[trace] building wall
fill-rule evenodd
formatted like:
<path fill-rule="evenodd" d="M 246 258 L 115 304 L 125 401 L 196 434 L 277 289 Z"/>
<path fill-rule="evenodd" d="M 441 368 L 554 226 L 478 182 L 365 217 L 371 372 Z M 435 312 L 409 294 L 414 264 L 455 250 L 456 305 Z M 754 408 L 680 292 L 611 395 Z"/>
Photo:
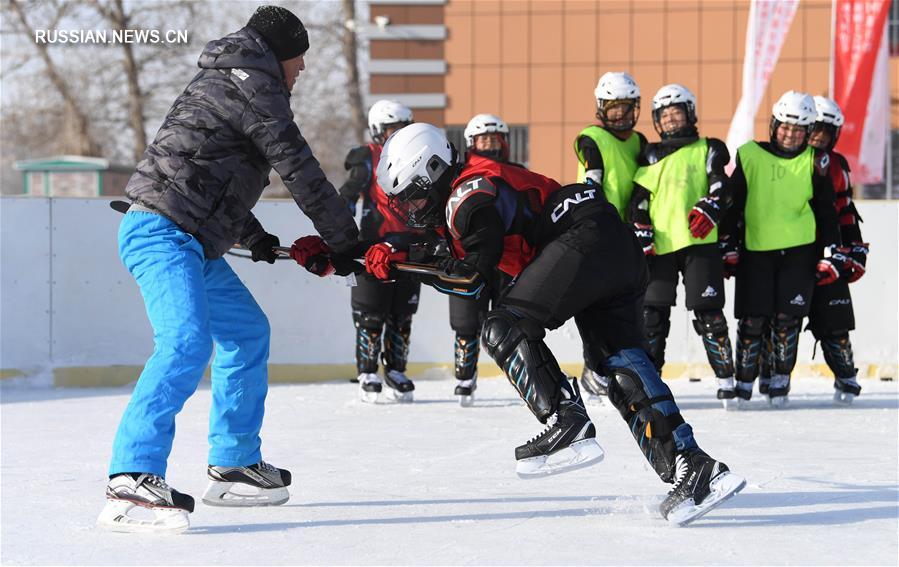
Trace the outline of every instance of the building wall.
<path fill-rule="evenodd" d="M 601 0 L 448 0 L 442 5 L 415 6 L 372 3 L 372 22 L 377 15 L 390 15 L 392 24 L 445 24 L 445 41 L 417 42 L 371 41 L 371 59 L 403 56 L 444 58 L 448 67 L 442 80 L 446 99 L 445 108 L 416 112 L 418 121 L 430 120 L 439 125 L 464 125 L 472 115 L 486 111 L 500 115 L 509 123 L 530 126 L 530 168 L 567 182 L 573 181 L 577 168 L 571 145 L 579 130 L 594 121 L 595 105 L 592 92 L 601 73 L 628 70 L 642 87 L 643 109 L 638 128 L 652 140 L 656 137 L 651 121 L 651 96 L 664 84 L 679 81 L 697 94 L 701 133 L 724 139 L 741 92 L 742 62 L 750 0 Z M 828 94 L 831 23 L 831 0 L 802 0 L 756 120 L 756 137 L 767 138 L 768 110 L 783 91 L 794 89 L 816 94 Z M 372 94 L 394 92 L 403 85 L 415 92 L 436 90 L 440 81 L 372 75 Z M 890 59 L 892 100 L 899 100 L 899 58 Z M 894 101 L 892 115 L 893 128 L 899 127 L 899 109 Z"/>

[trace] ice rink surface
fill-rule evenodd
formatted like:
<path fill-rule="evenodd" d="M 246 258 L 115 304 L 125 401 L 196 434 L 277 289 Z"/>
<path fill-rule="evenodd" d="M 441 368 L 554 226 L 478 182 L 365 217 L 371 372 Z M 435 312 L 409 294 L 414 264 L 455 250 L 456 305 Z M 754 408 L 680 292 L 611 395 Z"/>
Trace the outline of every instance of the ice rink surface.
<path fill-rule="evenodd" d="M 131 389 L 55 390 L 23 386 L 6 379 L 2 392 L 2 543 L 2 564 L 203 565 L 271 564 L 450 565 L 714 564 L 895 565 L 899 556 L 899 394 L 896 382 L 862 381 L 863 394 L 851 408 L 833 407 L 829 379 L 795 379 L 789 409 L 772 411 L 757 393 L 750 411 L 725 413 L 715 399 L 712 382 L 672 381 L 671 386 L 702 448 L 749 480 L 745 491 L 687 528 L 669 526 L 656 510 L 667 489 L 647 466 L 617 411 L 589 406 L 606 459 L 590 469 L 537 480 L 521 481 L 514 474 L 513 448 L 542 430 L 503 378 L 482 379 L 475 408 L 460 408 L 452 395 L 454 380 L 418 380 L 414 405 L 359 403 L 354 385 L 347 383 L 272 386 L 269 393 L 263 437 L 264 458 L 293 472 L 292 500 L 277 508 L 235 509 L 212 508 L 198 503 L 189 532 L 173 536 L 106 533 L 94 526 L 103 504 L 107 462 L 115 429 Z M 208 387 L 202 387 L 183 410 L 166 480 L 199 500 L 205 487 Z"/>

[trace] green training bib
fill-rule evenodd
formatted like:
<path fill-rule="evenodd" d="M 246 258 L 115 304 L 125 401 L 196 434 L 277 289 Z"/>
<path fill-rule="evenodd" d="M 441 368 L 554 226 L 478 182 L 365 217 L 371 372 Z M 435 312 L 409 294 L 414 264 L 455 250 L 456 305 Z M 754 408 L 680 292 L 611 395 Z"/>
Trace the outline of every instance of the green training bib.
<path fill-rule="evenodd" d="M 717 242 L 717 226 L 704 238 L 696 238 L 690 233 L 688 215 L 698 200 L 708 194 L 708 179 L 706 165 L 708 146 L 706 137 L 700 139 L 675 151 L 654 164 L 640 167 L 636 171 L 633 182 L 645 187 L 650 193 L 649 212 L 654 231 L 654 246 L 657 254 L 661 255 L 668 254 L 692 245 Z"/>
<path fill-rule="evenodd" d="M 582 184 L 586 178 L 585 173 L 584 157 L 581 153 L 577 143 L 581 136 L 587 136 L 595 142 L 602 156 L 604 166 L 603 177 L 603 190 L 609 202 L 614 205 L 623 220 L 633 189 L 633 176 L 637 168 L 637 160 L 640 150 L 640 138 L 634 131 L 627 140 L 622 141 L 610 132 L 596 125 L 591 125 L 581 131 L 575 140 L 574 145 L 578 160 L 578 170 L 577 181 Z"/>
<path fill-rule="evenodd" d="M 810 203 L 813 193 L 812 179 L 814 164 L 814 149 L 809 147 L 792 159 L 778 157 L 765 150 L 754 141 L 750 141 L 738 148 L 738 155 L 746 179 L 747 197 L 745 208 L 745 245 L 747 250 L 754 251 L 778 250 L 813 243 L 816 237 L 816 223 Z"/>

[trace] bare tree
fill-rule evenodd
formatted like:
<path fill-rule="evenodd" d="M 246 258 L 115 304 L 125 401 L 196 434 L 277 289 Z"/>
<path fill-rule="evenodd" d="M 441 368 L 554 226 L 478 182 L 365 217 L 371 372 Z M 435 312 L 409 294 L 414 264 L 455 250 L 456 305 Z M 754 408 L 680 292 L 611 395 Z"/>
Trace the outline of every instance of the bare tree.
<path fill-rule="evenodd" d="M 355 0 L 342 0 L 342 8 L 344 23 L 342 28 L 341 41 L 343 55 L 347 65 L 347 86 L 352 126 L 356 134 L 356 144 L 363 144 L 363 133 L 366 129 L 367 121 L 361 91 L 361 85 L 358 61 L 358 52 L 359 48 L 357 39 L 359 27 L 356 20 Z"/>
<path fill-rule="evenodd" d="M 100 147 L 90 135 L 88 116 L 82 109 L 76 96 L 50 56 L 47 43 L 34 42 L 34 46 L 45 67 L 46 76 L 62 98 L 66 108 L 71 127 L 66 130 L 72 134 L 71 143 L 69 150 L 73 153 L 89 156 L 100 156 Z M 26 15 L 22 5 L 18 0 L 10 0 L 11 8 L 16 15 L 25 33 L 29 33 L 33 28 Z M 57 7 L 56 14 L 56 22 L 63 18 L 68 10 L 69 4 L 52 2 Z"/>

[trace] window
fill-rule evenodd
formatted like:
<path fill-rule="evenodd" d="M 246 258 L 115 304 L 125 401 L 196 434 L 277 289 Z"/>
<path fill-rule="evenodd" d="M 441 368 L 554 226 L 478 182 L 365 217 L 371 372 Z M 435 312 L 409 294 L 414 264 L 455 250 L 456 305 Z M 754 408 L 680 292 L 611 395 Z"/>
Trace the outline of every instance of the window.
<path fill-rule="evenodd" d="M 888 18 L 888 26 L 889 50 L 890 56 L 899 56 L 899 0 L 892 0 Z"/>
<path fill-rule="evenodd" d="M 527 126 L 515 126 L 509 125 L 510 130 L 508 138 L 510 149 L 510 161 L 526 166 L 527 168 L 529 159 L 529 134 Z M 445 131 L 448 139 L 463 156 L 466 146 L 464 135 L 465 126 L 451 125 L 447 125 Z"/>

